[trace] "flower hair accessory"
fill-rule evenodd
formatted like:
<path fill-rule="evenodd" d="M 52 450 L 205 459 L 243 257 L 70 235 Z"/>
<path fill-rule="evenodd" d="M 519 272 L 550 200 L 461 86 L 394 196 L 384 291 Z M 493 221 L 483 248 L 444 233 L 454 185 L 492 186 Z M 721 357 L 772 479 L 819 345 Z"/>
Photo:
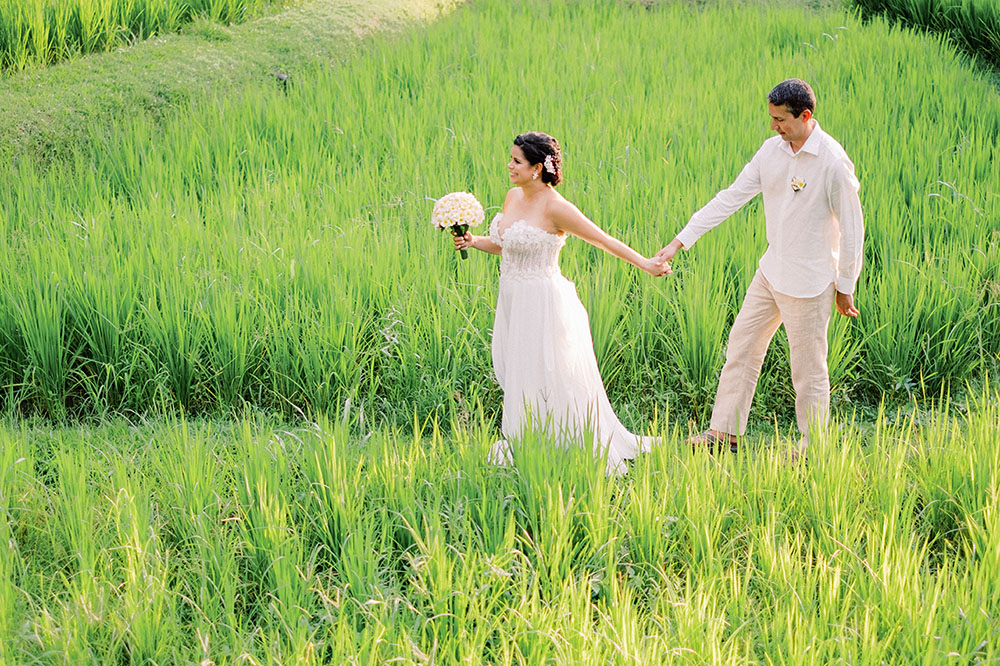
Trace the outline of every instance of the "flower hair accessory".
<path fill-rule="evenodd" d="M 543 164 L 545 171 L 551 174 L 555 175 L 556 171 L 553 158 L 551 154 L 547 154 L 545 158 Z"/>

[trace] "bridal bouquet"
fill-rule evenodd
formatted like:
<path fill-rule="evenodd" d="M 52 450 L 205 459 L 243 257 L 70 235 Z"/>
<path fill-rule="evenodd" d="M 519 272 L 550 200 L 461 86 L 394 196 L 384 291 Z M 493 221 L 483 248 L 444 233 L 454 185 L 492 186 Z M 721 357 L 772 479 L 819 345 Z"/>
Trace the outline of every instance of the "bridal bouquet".
<path fill-rule="evenodd" d="M 455 192 L 444 195 L 434 204 L 431 221 L 436 229 L 450 229 L 454 236 L 464 236 L 470 226 L 477 226 L 484 221 L 485 214 L 483 208 L 474 195 L 466 192 Z M 464 260 L 468 258 L 468 250 L 463 249 L 460 254 Z"/>

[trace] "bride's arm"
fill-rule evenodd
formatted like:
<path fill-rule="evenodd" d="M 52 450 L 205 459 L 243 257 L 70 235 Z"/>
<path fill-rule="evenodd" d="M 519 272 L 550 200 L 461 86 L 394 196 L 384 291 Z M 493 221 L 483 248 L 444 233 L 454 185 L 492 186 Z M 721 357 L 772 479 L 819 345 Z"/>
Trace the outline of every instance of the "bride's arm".
<path fill-rule="evenodd" d="M 490 240 L 488 236 L 477 236 L 467 232 L 464 236 L 456 236 L 454 240 L 455 250 L 470 249 L 475 249 L 492 254 L 501 254 L 501 248 Z"/>
<path fill-rule="evenodd" d="M 667 262 L 660 263 L 654 258 L 645 258 L 626 244 L 607 233 L 584 215 L 571 203 L 565 200 L 559 200 L 548 205 L 547 212 L 557 229 L 570 233 L 603 250 L 655 276 L 661 276 L 673 272 Z"/>

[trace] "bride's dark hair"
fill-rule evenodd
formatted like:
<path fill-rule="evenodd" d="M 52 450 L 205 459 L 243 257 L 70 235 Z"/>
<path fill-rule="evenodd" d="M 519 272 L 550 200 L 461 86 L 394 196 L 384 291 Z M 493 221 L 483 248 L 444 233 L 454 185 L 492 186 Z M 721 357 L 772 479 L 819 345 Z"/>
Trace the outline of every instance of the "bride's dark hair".
<path fill-rule="evenodd" d="M 562 170 L 562 159 L 560 146 L 556 139 L 542 132 L 527 132 L 517 136 L 514 140 L 514 145 L 520 147 L 530 165 L 543 164 L 541 179 L 543 183 L 549 183 L 554 186 L 559 184 L 563 181 Z M 550 171 L 545 163 L 546 158 L 551 156 L 552 171 Z"/>

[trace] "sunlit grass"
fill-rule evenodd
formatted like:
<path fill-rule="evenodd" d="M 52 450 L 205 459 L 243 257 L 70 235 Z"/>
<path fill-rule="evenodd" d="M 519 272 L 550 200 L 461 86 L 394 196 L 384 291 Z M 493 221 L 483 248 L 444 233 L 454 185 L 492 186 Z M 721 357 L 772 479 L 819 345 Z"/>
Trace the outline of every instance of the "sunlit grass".
<path fill-rule="evenodd" d="M 250 414 L 229 424 L 170 419 L 135 426 L 117 422 L 52 431 L 41 425 L 2 426 L 0 454 L 0 657 L 7 663 L 279 663 L 458 663 L 530 664 L 795 663 L 940 663 L 949 655 L 971 663 L 990 663 L 997 654 L 1000 458 L 994 441 L 1000 395 L 986 389 L 975 393 L 967 411 L 941 408 L 915 419 L 885 414 L 871 424 L 836 423 L 802 467 L 780 463 L 788 439 L 761 437 L 738 454 L 714 458 L 682 446 L 684 427 L 663 422 L 664 444 L 636 462 L 626 477 L 607 477 L 584 450 L 553 451 L 532 437 L 517 450 L 518 468 L 495 468 L 483 462 L 493 430 L 476 426 L 451 439 L 433 422 L 413 424 L 414 435 L 386 429 L 353 436 L 357 423 L 326 421 L 294 428 Z"/>

